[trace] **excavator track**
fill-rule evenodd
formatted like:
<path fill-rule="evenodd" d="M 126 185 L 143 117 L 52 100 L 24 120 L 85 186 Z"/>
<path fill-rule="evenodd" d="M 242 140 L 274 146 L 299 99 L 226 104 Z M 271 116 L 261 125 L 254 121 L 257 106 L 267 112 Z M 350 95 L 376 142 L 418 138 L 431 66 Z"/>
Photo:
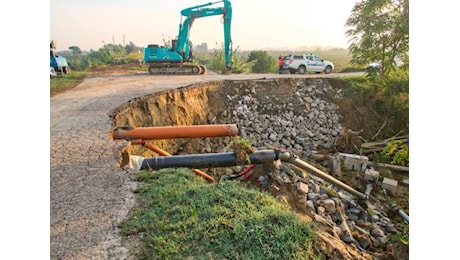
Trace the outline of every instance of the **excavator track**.
<path fill-rule="evenodd" d="M 149 66 L 148 71 L 150 75 L 200 75 L 205 74 L 207 70 L 205 66 L 191 63 L 150 63 Z"/>

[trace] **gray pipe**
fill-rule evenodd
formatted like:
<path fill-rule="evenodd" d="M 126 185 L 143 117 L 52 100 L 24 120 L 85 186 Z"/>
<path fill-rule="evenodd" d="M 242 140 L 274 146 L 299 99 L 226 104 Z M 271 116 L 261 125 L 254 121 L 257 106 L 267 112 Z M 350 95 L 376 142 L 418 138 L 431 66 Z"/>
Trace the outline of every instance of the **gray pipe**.
<path fill-rule="evenodd" d="M 177 168 L 182 167 L 193 168 L 224 167 L 239 165 L 235 153 L 230 152 L 228 153 L 197 154 L 187 155 L 163 156 L 157 156 L 144 159 L 140 165 L 140 170 L 146 170 L 151 169 L 156 170 L 164 168 Z M 248 155 L 250 160 L 247 164 L 262 164 L 274 162 L 276 156 L 274 150 L 260 150 Z"/>
<path fill-rule="evenodd" d="M 399 209 L 398 212 L 399 215 L 408 223 L 409 223 L 409 217 L 403 210 Z"/>
<path fill-rule="evenodd" d="M 198 154 L 186 155 L 164 156 L 157 156 L 148 158 L 144 158 L 137 156 L 130 156 L 130 162 L 131 168 L 135 168 L 138 170 L 150 170 L 148 169 L 158 170 L 164 168 L 180 168 L 178 167 L 195 168 L 222 167 L 235 166 L 239 164 L 235 153 L 231 152 L 227 153 Z M 359 198 L 367 200 L 368 196 L 363 194 L 344 183 L 336 179 L 330 175 L 303 161 L 288 151 L 270 150 L 260 150 L 250 154 L 249 155 L 250 162 L 246 164 L 262 164 L 271 163 L 279 159 L 297 166 L 308 171 L 318 177 L 338 186 Z"/>

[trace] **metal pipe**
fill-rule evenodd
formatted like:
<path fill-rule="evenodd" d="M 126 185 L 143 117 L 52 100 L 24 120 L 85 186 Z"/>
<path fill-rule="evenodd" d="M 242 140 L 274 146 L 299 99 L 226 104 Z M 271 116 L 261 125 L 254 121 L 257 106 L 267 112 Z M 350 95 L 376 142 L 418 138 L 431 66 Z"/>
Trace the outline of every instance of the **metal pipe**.
<path fill-rule="evenodd" d="M 214 125 L 201 125 L 179 126 L 170 126 L 148 127 L 131 128 L 129 127 L 121 127 L 115 128 L 112 132 L 112 139 L 118 139 L 131 140 L 135 139 L 152 140 L 164 139 L 185 138 L 217 137 L 230 136 L 237 136 L 240 132 L 236 124 L 216 124 Z"/>
<path fill-rule="evenodd" d="M 407 224 L 409 224 L 409 217 L 401 208 L 400 210 L 397 204 L 393 202 L 392 204 L 392 208 L 404 219 Z"/>
<path fill-rule="evenodd" d="M 162 156 L 172 156 L 171 154 L 164 150 L 152 144 L 145 142 L 146 141 L 141 139 L 131 140 L 131 144 L 138 144 L 142 145 L 147 148 L 157 153 Z M 192 169 L 192 171 L 196 174 L 201 176 L 210 182 L 214 182 L 214 178 L 213 177 L 198 169 Z"/>
<path fill-rule="evenodd" d="M 403 210 L 399 209 L 398 212 L 399 215 L 408 223 L 409 223 L 409 217 Z"/>
<path fill-rule="evenodd" d="M 308 171 L 314 175 L 320 178 L 338 186 L 343 189 L 356 196 L 362 199 L 368 200 L 368 196 L 354 189 L 348 185 L 338 180 L 330 175 L 311 165 L 301 160 L 296 156 L 295 156 L 289 152 L 283 151 L 280 155 L 280 159 L 287 162 L 291 163 L 303 169 Z"/>

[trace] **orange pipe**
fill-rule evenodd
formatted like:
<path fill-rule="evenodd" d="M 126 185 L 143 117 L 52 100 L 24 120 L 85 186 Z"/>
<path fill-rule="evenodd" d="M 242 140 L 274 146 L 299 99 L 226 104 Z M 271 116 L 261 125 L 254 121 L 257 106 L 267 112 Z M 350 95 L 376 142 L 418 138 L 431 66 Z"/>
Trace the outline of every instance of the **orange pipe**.
<path fill-rule="evenodd" d="M 142 145 L 147 148 L 157 153 L 162 156 L 172 156 L 171 154 L 164 150 L 156 146 L 146 142 L 144 140 L 140 139 L 135 139 L 137 140 L 131 140 L 131 144 L 135 144 Z"/>
<path fill-rule="evenodd" d="M 142 127 L 136 128 L 119 127 L 113 130 L 112 135 L 113 139 L 121 139 L 130 140 L 134 139 L 153 140 L 163 139 L 186 138 L 214 137 L 231 136 L 235 136 L 239 134 L 239 130 L 236 124 L 217 124 L 215 125 L 201 125 L 179 126 Z"/>
<path fill-rule="evenodd" d="M 171 154 L 164 150 L 152 144 L 148 143 L 141 139 L 137 139 L 135 140 L 131 140 L 131 144 L 138 144 L 142 145 L 147 148 L 157 153 L 162 156 L 172 156 Z M 198 169 L 192 169 L 192 171 L 196 174 L 201 176 L 210 182 L 214 182 L 214 178 L 213 177 Z"/>

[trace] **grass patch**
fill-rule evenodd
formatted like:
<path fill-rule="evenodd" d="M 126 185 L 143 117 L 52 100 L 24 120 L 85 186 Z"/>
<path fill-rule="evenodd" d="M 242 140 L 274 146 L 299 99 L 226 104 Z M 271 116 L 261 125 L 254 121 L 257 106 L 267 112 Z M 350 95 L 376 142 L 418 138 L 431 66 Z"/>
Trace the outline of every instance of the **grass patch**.
<path fill-rule="evenodd" d="M 389 234 L 387 237 L 388 241 L 392 242 L 393 243 L 401 243 L 405 245 L 409 245 L 409 225 L 404 223 L 402 227 L 402 232 L 398 234 Z"/>
<path fill-rule="evenodd" d="M 130 65 L 126 65 L 125 69 L 128 70 L 139 71 L 143 71 L 148 72 L 148 64 L 145 64 L 141 66 L 142 65 L 136 64 L 128 64 Z"/>
<path fill-rule="evenodd" d="M 50 78 L 50 96 L 53 96 L 57 94 L 65 91 L 74 87 L 83 81 L 83 80 L 86 76 L 86 72 L 75 71 L 71 71 L 65 75 L 58 76 Z"/>
<path fill-rule="evenodd" d="M 137 258 L 144 259 L 316 259 L 313 248 L 315 241 L 312 222 L 302 222 L 286 205 L 275 200 L 271 195 L 255 190 L 249 190 L 237 181 L 222 181 L 212 184 L 207 183 L 204 179 L 198 178 L 188 169 L 165 169 L 155 172 L 140 172 L 137 179 L 146 183 L 137 191 L 139 205 L 135 207 L 130 217 L 120 224 L 121 233 L 125 236 L 136 236 L 142 241 Z"/>

